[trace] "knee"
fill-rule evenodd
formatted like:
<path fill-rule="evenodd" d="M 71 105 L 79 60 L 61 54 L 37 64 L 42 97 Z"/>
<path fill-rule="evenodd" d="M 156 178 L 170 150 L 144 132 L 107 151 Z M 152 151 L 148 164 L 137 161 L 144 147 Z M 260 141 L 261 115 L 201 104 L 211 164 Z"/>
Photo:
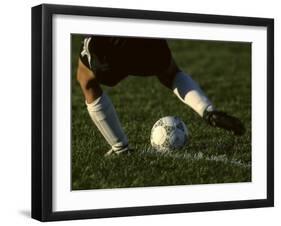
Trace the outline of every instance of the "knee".
<path fill-rule="evenodd" d="M 96 86 L 98 86 L 98 82 L 94 75 L 92 71 L 91 71 L 87 68 L 82 67 L 84 66 L 79 65 L 77 71 L 76 78 L 80 85 L 83 90 L 87 90 Z"/>
<path fill-rule="evenodd" d="M 157 73 L 157 77 L 161 83 L 165 86 L 169 88 L 172 88 L 174 79 L 177 72 L 181 71 L 180 70 L 174 61 L 175 60 L 172 60 L 168 68 L 164 71 L 158 74 Z"/>
<path fill-rule="evenodd" d="M 93 88 L 99 85 L 98 81 L 93 77 L 87 76 L 82 76 L 78 75 L 77 78 L 78 81 L 80 85 L 83 90 L 88 90 Z"/>

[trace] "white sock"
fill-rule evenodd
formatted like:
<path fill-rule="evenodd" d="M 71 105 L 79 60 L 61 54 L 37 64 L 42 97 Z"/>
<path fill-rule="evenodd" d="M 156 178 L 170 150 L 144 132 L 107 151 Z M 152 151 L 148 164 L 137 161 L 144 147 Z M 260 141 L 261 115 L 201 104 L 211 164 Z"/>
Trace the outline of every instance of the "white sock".
<path fill-rule="evenodd" d="M 214 109 L 213 105 L 200 88 L 198 84 L 188 75 L 181 71 L 176 74 L 173 84 L 173 91 L 177 96 L 180 100 L 189 106 L 203 118 L 203 114 L 206 109 L 210 111 Z"/>
<path fill-rule="evenodd" d="M 121 126 L 117 115 L 115 109 L 108 96 L 103 92 L 103 93 L 100 97 L 90 104 L 86 103 L 89 114 L 91 118 L 108 143 L 110 146 L 111 144 L 112 149 L 117 150 L 125 147 L 128 145 L 128 141 L 126 136 Z"/>

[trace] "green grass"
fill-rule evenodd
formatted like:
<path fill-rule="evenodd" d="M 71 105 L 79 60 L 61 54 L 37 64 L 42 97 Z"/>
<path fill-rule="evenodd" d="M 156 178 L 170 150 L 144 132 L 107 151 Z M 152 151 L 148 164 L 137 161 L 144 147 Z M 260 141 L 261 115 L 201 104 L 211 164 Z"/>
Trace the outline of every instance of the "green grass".
<path fill-rule="evenodd" d="M 81 37 L 75 34 L 72 38 L 72 184 L 72 190 L 108 188 L 194 184 L 224 183 L 243 182 L 251 181 L 251 44 L 245 43 L 170 40 L 169 45 L 177 62 L 182 69 L 191 74 L 214 103 L 216 107 L 239 117 L 245 124 L 247 130 L 245 135 L 241 137 L 235 137 L 219 129 L 211 128 L 197 115 L 189 108 L 177 99 L 175 95 L 159 83 L 156 78 L 129 77 L 113 88 L 103 87 L 113 102 L 123 127 L 135 152 L 128 156 L 118 156 L 104 159 L 104 154 L 110 148 L 100 134 L 88 116 L 83 96 L 75 77 Z M 169 115 L 177 115 L 187 124 L 190 134 L 188 145 L 182 150 L 163 155 L 152 151 L 150 145 L 150 131 L 154 123 L 160 118 Z"/>

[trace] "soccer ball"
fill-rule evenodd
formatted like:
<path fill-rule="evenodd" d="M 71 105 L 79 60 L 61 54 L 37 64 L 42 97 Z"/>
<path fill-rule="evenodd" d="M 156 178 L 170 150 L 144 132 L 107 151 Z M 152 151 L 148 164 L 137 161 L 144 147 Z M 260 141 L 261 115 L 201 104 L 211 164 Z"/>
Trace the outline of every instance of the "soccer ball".
<path fill-rule="evenodd" d="M 172 116 L 167 116 L 158 120 L 154 125 L 151 131 L 151 136 L 150 138 L 152 147 L 156 150 L 159 151 L 164 152 L 172 150 L 180 149 L 181 148 L 187 143 L 188 135 L 188 130 L 186 126 L 182 120 L 180 118 Z"/>

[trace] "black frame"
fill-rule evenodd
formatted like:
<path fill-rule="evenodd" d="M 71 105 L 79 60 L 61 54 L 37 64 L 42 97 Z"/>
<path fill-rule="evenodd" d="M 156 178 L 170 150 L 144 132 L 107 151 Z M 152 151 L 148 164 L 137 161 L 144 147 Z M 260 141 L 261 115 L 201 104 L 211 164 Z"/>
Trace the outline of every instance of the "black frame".
<path fill-rule="evenodd" d="M 210 15 L 182 13 L 109 8 L 56 5 L 43 4 L 32 8 L 32 218 L 42 221 L 66 220 L 92 218 L 114 217 L 187 212 L 249 208 L 266 207 L 274 206 L 274 19 L 260 18 Z M 86 210 L 55 212 L 52 211 L 52 75 L 52 16 L 55 14 L 93 16 L 116 18 L 153 19 L 153 20 L 224 24 L 256 26 L 262 26 L 267 28 L 267 199 L 204 203 L 188 204 L 177 204 L 154 206 Z"/>

